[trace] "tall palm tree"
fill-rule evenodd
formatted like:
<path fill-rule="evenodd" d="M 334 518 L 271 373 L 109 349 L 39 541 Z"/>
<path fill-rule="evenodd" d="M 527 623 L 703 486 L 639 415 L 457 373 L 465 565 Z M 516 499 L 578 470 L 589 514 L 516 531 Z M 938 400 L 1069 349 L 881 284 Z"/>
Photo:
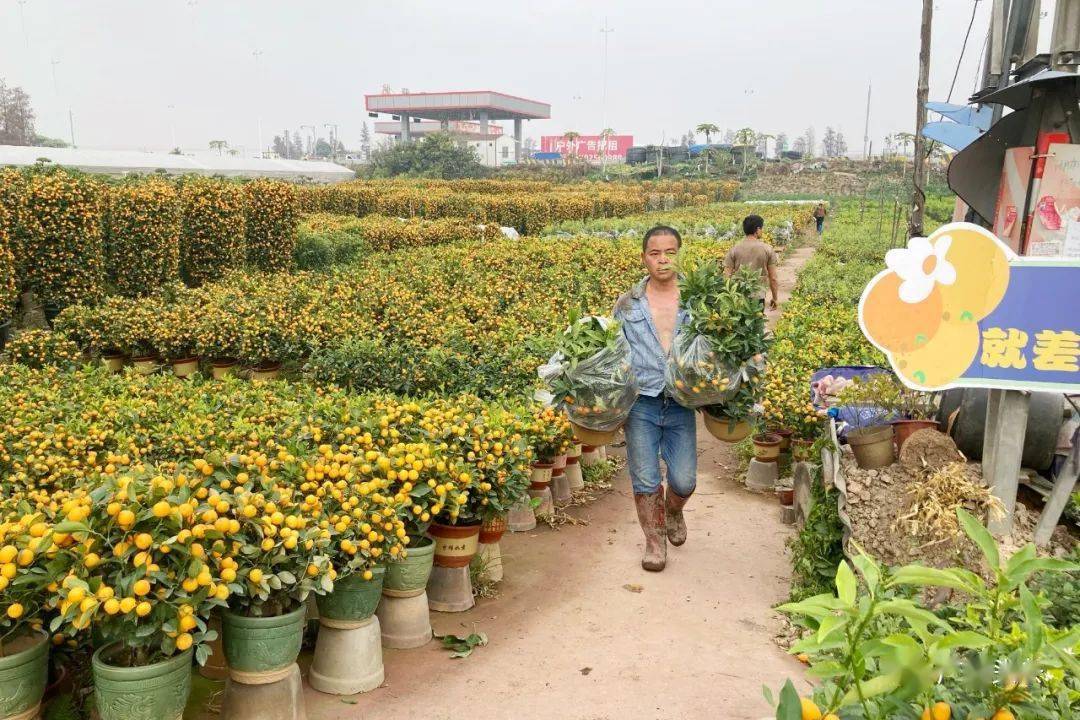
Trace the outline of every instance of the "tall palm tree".
<path fill-rule="evenodd" d="M 219 152 L 219 156 L 223 154 L 223 152 L 228 146 L 227 141 L 223 140 L 213 140 L 209 142 L 209 149 L 215 149 Z"/>
<path fill-rule="evenodd" d="M 706 144 L 711 144 L 711 134 L 719 134 L 720 130 L 714 123 L 702 123 L 695 128 L 696 132 L 704 134 L 706 138 Z"/>
<path fill-rule="evenodd" d="M 734 145 L 741 147 L 741 151 L 743 162 L 743 168 L 745 171 L 748 161 L 749 148 L 754 148 L 756 137 L 756 133 L 752 128 L 744 127 L 735 134 L 734 141 Z"/>
<path fill-rule="evenodd" d="M 572 131 L 565 131 L 562 137 L 568 143 L 568 159 L 572 161 L 573 158 L 576 154 L 576 147 L 572 144 L 580 137 L 580 133 L 571 130 Z M 573 150 L 569 150 L 569 148 L 573 148 Z"/>

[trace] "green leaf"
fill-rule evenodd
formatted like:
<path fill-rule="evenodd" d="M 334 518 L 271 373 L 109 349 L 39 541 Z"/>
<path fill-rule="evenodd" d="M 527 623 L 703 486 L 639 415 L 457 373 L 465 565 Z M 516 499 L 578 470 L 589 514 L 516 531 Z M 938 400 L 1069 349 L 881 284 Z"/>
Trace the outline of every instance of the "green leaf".
<path fill-rule="evenodd" d="M 871 594 L 875 594 L 880 582 L 881 573 L 877 565 L 872 558 L 865 554 L 861 548 L 856 545 L 859 554 L 852 560 L 855 566 L 863 577 Z"/>
<path fill-rule="evenodd" d="M 896 672 L 882 675 L 858 684 L 861 688 L 863 697 L 869 698 L 895 690 L 899 686 L 901 679 L 901 673 Z M 857 688 L 853 688 L 841 699 L 841 706 L 850 705 L 860 701 Z"/>
<path fill-rule="evenodd" d="M 816 663 L 807 670 L 807 676 L 817 679 L 826 679 L 843 676 L 848 670 L 838 662 L 834 661 L 825 661 L 827 662 Z"/>
<path fill-rule="evenodd" d="M 963 648 L 972 649 L 977 649 L 990 646 L 994 643 L 990 638 L 980 633 L 973 631 L 958 631 L 945 636 L 934 644 L 934 648 L 939 649 Z"/>
<path fill-rule="evenodd" d="M 776 720 L 802 720 L 802 705 L 801 700 L 790 679 L 784 684 L 780 694 L 780 699 L 776 715 Z"/>
<path fill-rule="evenodd" d="M 848 618 L 842 616 L 830 615 L 822 619 L 816 635 L 816 640 L 818 644 L 825 642 L 832 634 L 846 626 L 848 622 Z"/>
<path fill-rule="evenodd" d="M 974 595 L 981 595 L 980 588 L 974 587 L 962 576 L 951 570 L 944 570 L 916 565 L 910 565 L 898 569 L 892 575 L 891 585 L 906 585 L 940 587 L 945 587 L 959 590 Z"/>
<path fill-rule="evenodd" d="M 80 532 L 90 532 L 90 528 L 85 524 L 81 522 L 66 521 L 54 525 L 52 529 L 54 533 L 59 533 L 70 534 Z"/>
<path fill-rule="evenodd" d="M 763 696 L 766 701 L 771 707 L 775 707 L 775 700 L 772 691 L 768 686 L 763 684 L 762 688 L 762 692 Z"/>
<path fill-rule="evenodd" d="M 1044 628 L 1043 615 L 1038 605 L 1038 601 L 1025 584 L 1021 583 L 1018 588 L 1025 620 L 1024 625 L 1027 635 L 1027 643 L 1028 651 L 1033 655 L 1037 654 L 1044 641 Z"/>
<path fill-rule="evenodd" d="M 897 599 L 880 602 L 875 609 L 875 614 L 883 614 L 899 616 L 911 623 L 917 623 L 924 626 L 932 624 L 947 630 L 951 630 L 951 626 L 933 613 L 916 605 L 911 601 L 903 599 Z"/>
<path fill-rule="evenodd" d="M 995 571 L 1000 570 L 1001 563 L 997 543 L 987 529 L 971 514 L 961 508 L 957 508 L 957 516 L 966 534 L 980 548 L 990 567 Z"/>
<path fill-rule="evenodd" d="M 835 582 L 837 589 L 837 595 L 841 602 L 848 606 L 854 605 L 857 593 L 857 582 L 853 572 L 846 562 L 841 562 L 838 567 L 835 578 Z"/>

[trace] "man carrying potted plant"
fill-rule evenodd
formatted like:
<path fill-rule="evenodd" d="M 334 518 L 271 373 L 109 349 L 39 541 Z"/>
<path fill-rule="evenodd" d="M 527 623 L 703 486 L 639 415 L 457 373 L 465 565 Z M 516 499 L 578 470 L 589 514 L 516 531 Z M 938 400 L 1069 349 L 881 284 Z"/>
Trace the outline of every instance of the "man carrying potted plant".
<path fill-rule="evenodd" d="M 696 422 L 694 412 L 678 404 L 665 390 L 665 371 L 677 328 L 689 321 L 688 313 L 681 305 L 675 262 L 682 236 L 672 227 L 658 226 L 647 231 L 643 240 L 642 262 L 649 274 L 616 301 L 614 314 L 631 349 L 631 363 L 639 385 L 639 395 L 625 423 L 627 458 L 638 518 L 646 539 L 642 568 L 651 571 L 662 571 L 666 565 L 667 540 L 677 547 L 685 542 L 687 532 L 682 510 L 696 486 Z M 668 490 L 665 496 L 660 469 L 661 457 L 667 469 Z"/>
<path fill-rule="evenodd" d="M 744 238 L 730 249 L 725 257 L 724 264 L 726 273 L 729 277 L 743 267 L 751 267 L 761 273 L 763 283 L 766 279 L 773 296 L 768 308 L 776 310 L 778 301 L 778 285 L 775 272 L 777 261 L 776 253 L 770 245 L 761 239 L 764 221 L 761 216 L 750 214 L 743 221 Z M 763 310 L 765 306 L 765 291 L 761 291 L 760 298 Z"/>

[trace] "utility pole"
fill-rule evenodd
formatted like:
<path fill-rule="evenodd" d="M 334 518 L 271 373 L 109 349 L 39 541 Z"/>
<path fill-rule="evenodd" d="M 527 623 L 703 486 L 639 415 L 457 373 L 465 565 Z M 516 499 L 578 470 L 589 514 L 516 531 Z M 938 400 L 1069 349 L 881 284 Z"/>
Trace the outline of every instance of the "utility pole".
<path fill-rule="evenodd" d="M 865 122 L 864 129 L 864 140 L 863 155 L 864 159 L 869 159 L 869 150 L 868 150 L 870 142 L 869 133 L 869 125 L 871 101 L 872 80 L 868 85 Z"/>
<path fill-rule="evenodd" d="M 924 190 L 926 170 L 925 141 L 921 131 L 927 120 L 926 104 L 928 99 L 933 0 L 923 0 L 922 5 L 921 35 L 919 61 L 919 74 L 918 78 L 913 177 L 913 197 L 908 232 L 908 237 L 923 236 L 923 223 L 925 200 Z"/>
<path fill-rule="evenodd" d="M 24 6 L 28 0 L 16 0 L 19 6 L 21 23 L 26 49 L 29 49 L 29 44 L 28 35 L 26 30 Z"/>
<path fill-rule="evenodd" d="M 58 85 L 56 71 L 56 67 L 61 61 L 54 58 L 50 62 L 51 66 L 52 78 L 54 86 L 54 93 L 58 99 L 59 96 Z"/>
<path fill-rule="evenodd" d="M 264 53 L 260 50 L 255 50 L 252 52 L 255 62 L 255 73 L 256 81 L 255 86 L 257 114 L 257 126 L 258 148 L 259 157 L 263 157 L 263 147 L 261 121 L 261 111 L 258 111 L 261 107 L 260 76 L 259 71 L 259 58 Z"/>
<path fill-rule="evenodd" d="M 330 137 L 331 153 L 331 161 L 336 162 L 337 142 L 338 124 L 331 123 L 327 123 L 323 125 L 328 129 Z"/>
<path fill-rule="evenodd" d="M 74 129 L 73 112 L 69 107 L 69 127 L 70 131 L 71 147 L 76 148 Z"/>
<path fill-rule="evenodd" d="M 606 105 L 608 74 L 608 58 L 609 38 L 614 29 L 608 26 L 608 20 L 605 16 L 604 26 L 600 31 L 603 37 L 602 89 L 601 118 L 601 131 L 607 128 L 606 119 Z M 606 149 L 602 155 L 602 167 L 606 167 Z"/>
<path fill-rule="evenodd" d="M 316 137 L 316 127 L 313 125 L 300 125 L 300 129 L 302 130 L 306 128 L 311 130 L 311 145 L 309 153 L 310 155 L 314 155 L 315 151 Z"/>

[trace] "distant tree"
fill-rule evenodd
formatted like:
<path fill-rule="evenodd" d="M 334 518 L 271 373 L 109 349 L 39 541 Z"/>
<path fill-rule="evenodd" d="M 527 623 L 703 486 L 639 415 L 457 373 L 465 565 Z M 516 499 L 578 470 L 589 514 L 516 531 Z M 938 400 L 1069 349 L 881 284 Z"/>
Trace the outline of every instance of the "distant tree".
<path fill-rule="evenodd" d="M 360 131 L 360 147 L 362 158 L 365 160 L 370 160 L 371 146 L 371 137 L 368 125 L 365 120 L 362 124 Z"/>
<path fill-rule="evenodd" d="M 836 132 L 831 126 L 827 126 L 822 139 L 822 154 L 827 158 L 831 158 L 836 157 Z"/>
<path fill-rule="evenodd" d="M 763 156 L 767 155 L 768 149 L 768 142 L 770 139 L 775 140 L 775 135 L 764 133 L 759 133 L 756 137 L 756 146 L 757 152 Z"/>
<path fill-rule="evenodd" d="M 272 149 L 274 153 L 280 157 L 288 159 L 289 158 L 288 131 L 284 137 L 277 135 L 274 136 L 272 142 Z"/>
<path fill-rule="evenodd" d="M 537 147 L 535 138 L 531 137 L 526 137 L 523 144 L 525 154 L 530 155 L 535 152 Z"/>
<path fill-rule="evenodd" d="M 696 134 L 694 128 L 687 131 L 685 138 L 687 138 L 685 143 L 687 147 L 696 144 Z"/>
<path fill-rule="evenodd" d="M 231 157 L 238 157 L 240 154 L 240 150 L 234 148 L 230 148 L 229 150 L 228 148 L 227 154 Z"/>
<path fill-rule="evenodd" d="M 69 147 L 69 143 L 59 138 L 53 138 L 37 134 L 35 134 L 32 145 L 38 147 L 61 148 Z"/>
<path fill-rule="evenodd" d="M 333 153 L 333 148 L 330 143 L 325 139 L 320 137 L 316 140 L 314 154 L 316 157 L 325 158 L 329 158 Z"/>
<path fill-rule="evenodd" d="M 701 123 L 696 127 L 696 131 L 705 135 L 706 140 L 706 144 L 711 144 L 711 136 L 720 132 L 719 128 L 714 123 Z"/>
<path fill-rule="evenodd" d="M 900 132 L 895 134 L 895 141 L 906 157 L 907 153 L 907 148 L 914 143 L 915 137 L 912 133 L 906 132 Z"/>
<path fill-rule="evenodd" d="M 723 139 L 723 143 L 731 145 L 735 143 L 735 133 L 732 129 L 728 129 L 724 131 Z"/>
<path fill-rule="evenodd" d="M 174 155 L 181 155 L 183 154 L 181 148 L 177 147 L 174 147 L 169 153 L 169 154 Z"/>
<path fill-rule="evenodd" d="M 806 140 L 805 136 L 801 136 L 797 137 L 793 143 L 792 150 L 806 156 Z"/>
<path fill-rule="evenodd" d="M 34 144 L 36 134 L 34 125 L 35 114 L 31 106 L 29 95 L 19 87 L 9 87 L 0 78 L 0 144 L 26 146 Z"/>
<path fill-rule="evenodd" d="M 783 132 L 779 132 L 776 137 L 776 149 L 778 155 L 788 149 L 789 141 L 787 134 Z"/>
<path fill-rule="evenodd" d="M 567 143 L 568 150 L 567 154 L 567 158 L 571 163 L 576 158 L 577 152 L 577 146 L 576 142 L 580 135 L 579 131 L 565 131 L 562 137 Z"/>
<path fill-rule="evenodd" d="M 842 131 L 837 130 L 836 135 L 836 157 L 846 157 L 848 152 L 848 145 Z"/>
<path fill-rule="evenodd" d="M 739 149 L 737 154 L 741 155 L 743 168 L 745 170 L 748 165 L 750 159 L 751 151 L 755 146 L 756 142 L 756 135 L 754 130 L 748 127 L 744 127 L 737 132 L 734 137 L 734 146 Z"/>
<path fill-rule="evenodd" d="M 216 149 L 221 157 L 224 153 L 224 152 L 228 147 L 228 142 L 224 140 L 213 140 L 209 142 L 209 148 L 212 150 Z"/>
<path fill-rule="evenodd" d="M 468 144 L 460 141 L 448 132 L 430 133 L 418 142 L 398 143 L 388 148 L 372 151 L 371 162 L 374 173 L 380 177 L 404 175 L 447 179 L 483 176 L 486 172 L 475 150 Z"/>
<path fill-rule="evenodd" d="M 807 157 L 813 157 L 815 152 L 816 144 L 816 134 L 812 125 L 804 131 L 803 136 L 805 147 L 804 152 Z"/>

